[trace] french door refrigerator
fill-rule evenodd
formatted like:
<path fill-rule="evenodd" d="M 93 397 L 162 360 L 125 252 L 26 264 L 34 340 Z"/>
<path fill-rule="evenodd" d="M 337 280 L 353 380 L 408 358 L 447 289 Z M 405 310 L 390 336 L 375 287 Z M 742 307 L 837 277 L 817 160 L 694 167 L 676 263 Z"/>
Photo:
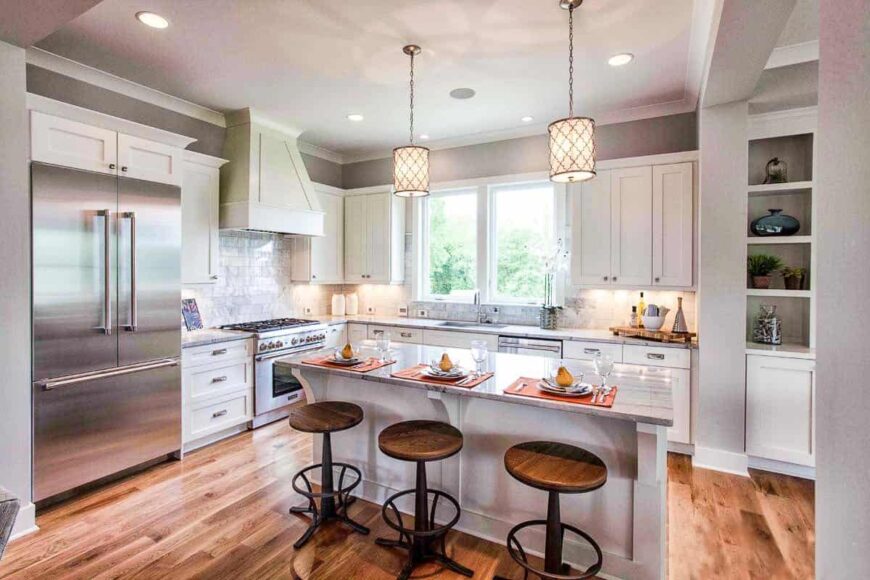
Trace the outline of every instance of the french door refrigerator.
<path fill-rule="evenodd" d="M 33 246 L 33 371 L 34 499 L 38 502 L 180 450 L 181 444 L 180 325 L 179 321 L 181 218 L 179 187 L 33 162 L 31 166 Z"/>

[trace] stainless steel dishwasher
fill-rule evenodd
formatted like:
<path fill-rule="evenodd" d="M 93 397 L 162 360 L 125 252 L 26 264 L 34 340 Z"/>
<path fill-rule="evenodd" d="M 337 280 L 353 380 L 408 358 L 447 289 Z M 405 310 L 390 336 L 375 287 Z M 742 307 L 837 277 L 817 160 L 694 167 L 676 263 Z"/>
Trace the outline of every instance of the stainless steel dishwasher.
<path fill-rule="evenodd" d="M 504 353 L 508 353 L 530 355 L 558 359 L 562 357 L 562 340 L 524 338 L 507 336 L 499 336 L 498 351 Z"/>

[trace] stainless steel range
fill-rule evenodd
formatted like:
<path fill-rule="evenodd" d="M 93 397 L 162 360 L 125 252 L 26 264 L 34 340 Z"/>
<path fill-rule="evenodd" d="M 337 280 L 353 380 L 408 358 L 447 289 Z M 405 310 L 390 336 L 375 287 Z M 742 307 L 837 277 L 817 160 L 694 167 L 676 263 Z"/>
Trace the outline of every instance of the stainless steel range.
<path fill-rule="evenodd" d="M 226 325 L 221 328 L 255 333 L 256 338 L 255 351 L 255 409 L 252 427 L 256 428 L 289 416 L 289 406 L 305 399 L 302 387 L 297 378 L 290 373 L 274 366 L 275 359 L 285 356 L 323 347 L 325 343 L 327 326 L 316 321 L 288 318 L 281 318 L 240 324 Z"/>

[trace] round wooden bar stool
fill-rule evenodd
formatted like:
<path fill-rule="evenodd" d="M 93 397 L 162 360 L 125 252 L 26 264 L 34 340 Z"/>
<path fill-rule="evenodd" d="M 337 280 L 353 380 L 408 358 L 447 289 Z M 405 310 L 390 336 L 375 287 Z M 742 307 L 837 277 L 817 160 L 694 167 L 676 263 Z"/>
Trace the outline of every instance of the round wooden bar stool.
<path fill-rule="evenodd" d="M 461 565 L 446 555 L 446 535 L 460 518 L 460 507 L 455 498 L 442 491 L 428 488 L 426 476 L 426 462 L 446 459 L 458 453 L 463 445 L 463 437 L 460 431 L 451 425 L 439 421 L 417 420 L 398 423 L 383 430 L 379 435 L 378 442 L 380 450 L 388 456 L 405 461 L 416 462 L 416 489 L 403 490 L 387 498 L 382 508 L 382 515 L 386 523 L 400 534 L 398 540 L 379 538 L 375 542 L 381 546 L 402 548 L 408 550 L 410 558 L 397 577 L 401 580 L 407 579 L 416 566 L 424 561 L 435 560 L 455 572 L 469 577 L 473 576 L 473 571 Z M 415 495 L 414 529 L 408 528 L 404 523 L 395 502 L 400 498 L 411 494 Z M 439 525 L 435 524 L 436 509 L 441 498 L 453 505 L 455 515 L 447 524 Z M 427 502 L 431 495 L 433 501 L 430 509 Z M 436 542 L 440 543 L 440 551 L 433 547 Z"/>
<path fill-rule="evenodd" d="M 601 570 L 603 557 L 600 547 L 587 533 L 571 525 L 562 523 L 560 513 L 560 494 L 567 493 L 573 494 L 590 492 L 603 486 L 607 479 L 607 469 L 602 460 L 592 453 L 576 446 L 561 443 L 544 441 L 535 441 L 518 444 L 508 449 L 504 457 L 505 468 L 512 477 L 529 486 L 548 492 L 547 520 L 532 520 L 520 523 L 512 528 L 507 537 L 507 548 L 512 558 L 525 569 L 525 577 L 531 572 L 546 580 L 579 580 L 595 576 Z M 585 539 L 597 554 L 597 561 L 578 575 L 571 575 L 569 566 L 563 563 L 562 556 L 563 539 L 566 530 Z M 519 531 L 528 527 L 542 525 L 546 527 L 544 569 L 540 570 L 530 565 L 524 550 L 515 536 Z"/>
<path fill-rule="evenodd" d="M 349 464 L 332 461 L 331 433 L 346 430 L 359 424 L 363 418 L 363 409 L 356 404 L 338 401 L 325 401 L 294 408 L 290 411 L 289 420 L 290 426 L 299 431 L 322 434 L 322 462 L 307 467 L 295 474 L 292 481 L 293 490 L 309 499 L 308 505 L 290 508 L 290 513 L 302 513 L 311 515 L 311 524 L 301 537 L 293 544 L 296 549 L 301 548 L 312 536 L 318 527 L 327 521 L 334 520 L 342 522 L 361 534 L 368 534 L 370 529 L 352 520 L 347 514 L 347 509 L 355 500 L 349 493 L 361 483 L 361 473 L 358 468 Z M 321 492 L 315 492 L 306 474 L 317 469 L 321 469 Z M 334 467 L 341 467 L 337 488 L 334 483 Z M 356 478 L 345 484 L 345 476 L 349 470 Z M 320 498 L 320 509 L 315 503 Z M 306 486 L 304 490 L 300 485 L 300 481 Z"/>

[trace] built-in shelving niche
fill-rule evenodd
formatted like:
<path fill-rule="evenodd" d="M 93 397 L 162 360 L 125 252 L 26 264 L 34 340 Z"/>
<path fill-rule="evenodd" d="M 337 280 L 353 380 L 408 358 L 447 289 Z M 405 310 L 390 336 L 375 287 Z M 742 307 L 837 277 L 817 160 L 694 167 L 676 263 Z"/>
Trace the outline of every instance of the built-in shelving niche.
<path fill-rule="evenodd" d="M 813 134 L 801 134 L 780 137 L 758 139 L 749 141 L 749 185 L 763 184 L 766 176 L 766 166 L 769 160 L 776 157 L 785 162 L 787 167 L 787 178 L 789 182 L 813 181 Z"/>
<path fill-rule="evenodd" d="M 758 218 L 769 215 L 769 210 L 778 209 L 784 214 L 796 218 L 800 223 L 800 228 L 795 235 L 803 236 L 812 235 L 812 189 L 808 187 L 784 191 L 760 192 L 751 191 L 748 199 L 747 236 L 756 237 L 750 230 L 751 223 Z"/>
<path fill-rule="evenodd" d="M 776 305 L 776 313 L 782 322 L 783 334 L 783 343 L 804 346 L 810 345 L 810 325 L 811 319 L 810 312 L 811 300 L 806 297 L 754 296 L 747 296 L 747 342 L 752 342 L 752 335 L 755 321 L 760 312 L 761 305 Z"/>
<path fill-rule="evenodd" d="M 811 268 L 811 243 L 755 244 L 749 243 L 748 248 L 748 255 L 768 254 L 779 257 L 784 265 L 792 268 L 801 267 L 807 269 L 802 290 L 810 290 Z M 776 272 L 771 275 L 771 289 L 781 290 L 785 289 L 784 281 L 780 273 Z M 751 281 L 747 272 L 747 288 L 751 288 Z"/>

